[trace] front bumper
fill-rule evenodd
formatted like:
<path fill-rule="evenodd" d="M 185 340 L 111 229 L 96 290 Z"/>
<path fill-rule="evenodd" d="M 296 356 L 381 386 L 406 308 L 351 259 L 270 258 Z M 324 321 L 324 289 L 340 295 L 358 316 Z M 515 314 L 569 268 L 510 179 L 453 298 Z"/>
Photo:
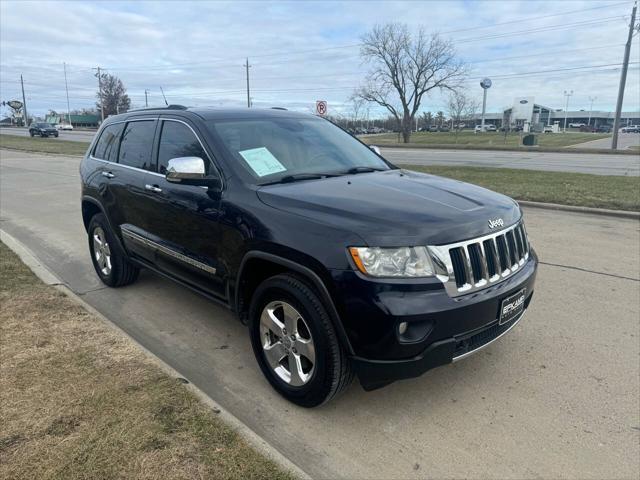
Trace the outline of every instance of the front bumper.
<path fill-rule="evenodd" d="M 453 362 L 482 348 L 506 333 L 520 321 L 522 315 L 502 325 L 498 325 L 499 310 L 502 300 L 522 289 L 526 289 L 525 311 L 533 295 L 537 266 L 537 257 L 532 249 L 529 259 L 517 273 L 503 281 L 488 288 L 455 298 L 450 297 L 439 284 L 400 284 L 394 285 L 372 282 L 356 273 L 334 274 L 334 281 L 338 280 L 338 291 L 343 292 L 338 307 L 355 354 L 351 357 L 354 368 L 364 389 L 369 390 L 379 388 L 396 380 L 416 377 L 435 367 Z M 419 332 L 412 338 L 402 338 L 397 330 L 400 322 L 409 323 L 409 332 Z"/>

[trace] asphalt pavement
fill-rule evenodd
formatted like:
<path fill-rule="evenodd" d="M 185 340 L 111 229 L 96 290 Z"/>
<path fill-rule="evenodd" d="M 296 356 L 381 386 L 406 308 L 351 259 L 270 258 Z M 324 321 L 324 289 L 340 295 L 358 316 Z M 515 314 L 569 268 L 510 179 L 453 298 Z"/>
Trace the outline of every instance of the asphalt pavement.
<path fill-rule="evenodd" d="M 587 154 L 568 151 L 560 153 L 550 152 L 466 150 L 426 149 L 414 148 L 381 148 L 382 155 L 393 163 L 412 165 L 432 165 L 488 167 L 507 168 L 550 171 L 558 171 L 605 175 L 640 176 L 640 155 L 628 155 L 591 153 Z"/>
<path fill-rule="evenodd" d="M 639 221 L 525 208 L 528 231 L 542 261 L 532 304 L 523 320 L 510 334 L 466 360 L 434 370 L 417 379 L 403 381 L 367 394 L 356 383 L 331 404 L 312 410 L 301 409 L 280 398 L 269 386 L 255 363 L 246 330 L 228 311 L 182 287 L 145 271 L 135 285 L 113 290 L 101 284 L 93 271 L 80 215 L 78 158 L 0 151 L 0 227 L 27 246 L 51 270 L 85 300 L 222 405 L 314 478 L 591 478 L 638 478 L 640 427 L 640 278 Z"/>
<path fill-rule="evenodd" d="M 74 130 L 70 131 L 66 130 L 61 130 L 59 133 L 59 138 L 68 141 L 91 142 L 96 132 L 95 130 Z M 18 127 L 0 127 L 0 134 L 4 134 L 22 136 L 29 136 L 28 128 Z"/>

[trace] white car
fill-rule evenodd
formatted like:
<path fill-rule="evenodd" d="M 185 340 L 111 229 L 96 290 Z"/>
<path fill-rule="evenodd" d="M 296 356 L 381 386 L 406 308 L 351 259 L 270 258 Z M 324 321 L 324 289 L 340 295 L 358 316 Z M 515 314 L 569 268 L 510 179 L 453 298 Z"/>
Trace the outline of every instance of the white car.
<path fill-rule="evenodd" d="M 570 128 L 580 128 L 587 125 L 584 123 L 569 123 L 568 126 Z"/>
<path fill-rule="evenodd" d="M 73 130 L 73 126 L 70 124 L 58 124 L 57 126 L 56 124 L 56 129 L 61 130 Z"/>
<path fill-rule="evenodd" d="M 632 125 L 630 126 L 626 126 L 621 128 L 620 131 L 623 133 L 640 133 L 640 125 Z"/>
<path fill-rule="evenodd" d="M 491 124 L 488 124 L 483 127 L 482 125 L 476 125 L 474 130 L 476 133 L 479 132 L 493 132 L 497 131 L 497 127 L 496 126 Z"/>

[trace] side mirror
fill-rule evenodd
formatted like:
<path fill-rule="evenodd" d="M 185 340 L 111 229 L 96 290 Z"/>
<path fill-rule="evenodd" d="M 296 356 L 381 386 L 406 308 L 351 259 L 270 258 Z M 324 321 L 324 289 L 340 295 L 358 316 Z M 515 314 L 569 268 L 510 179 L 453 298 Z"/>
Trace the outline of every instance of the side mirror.
<path fill-rule="evenodd" d="M 175 183 L 180 183 L 186 185 L 191 185 L 215 187 L 219 187 L 221 183 L 218 178 L 210 177 L 206 176 L 205 163 L 201 157 L 177 157 L 169 160 L 165 177 L 168 182 Z"/>
<path fill-rule="evenodd" d="M 374 145 L 371 145 L 368 147 L 378 155 L 382 157 L 381 152 L 379 147 Z"/>

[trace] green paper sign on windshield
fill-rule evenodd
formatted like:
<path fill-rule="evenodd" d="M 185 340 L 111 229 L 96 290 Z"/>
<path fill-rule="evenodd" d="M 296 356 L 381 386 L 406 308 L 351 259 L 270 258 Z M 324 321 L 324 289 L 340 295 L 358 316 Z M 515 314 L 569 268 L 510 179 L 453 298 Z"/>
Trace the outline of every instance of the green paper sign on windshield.
<path fill-rule="evenodd" d="M 239 152 L 251 169 L 260 177 L 284 171 L 286 171 L 286 169 L 272 154 L 266 147 L 260 147 Z"/>

